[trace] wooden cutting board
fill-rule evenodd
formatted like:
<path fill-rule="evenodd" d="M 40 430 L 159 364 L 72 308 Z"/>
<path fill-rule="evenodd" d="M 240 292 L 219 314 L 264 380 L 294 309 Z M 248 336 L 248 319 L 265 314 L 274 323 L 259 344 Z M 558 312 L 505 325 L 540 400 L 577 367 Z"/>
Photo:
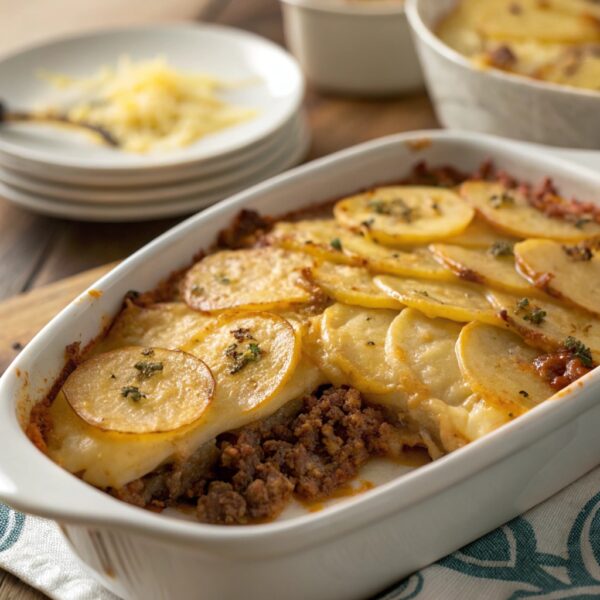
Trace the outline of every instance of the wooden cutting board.
<path fill-rule="evenodd" d="M 4 371 L 16 356 L 25 344 L 29 342 L 36 333 L 71 301 L 103 275 L 113 268 L 117 263 L 111 263 L 79 274 L 33 290 L 27 293 L 15 296 L 0 303 L 0 373 Z"/>

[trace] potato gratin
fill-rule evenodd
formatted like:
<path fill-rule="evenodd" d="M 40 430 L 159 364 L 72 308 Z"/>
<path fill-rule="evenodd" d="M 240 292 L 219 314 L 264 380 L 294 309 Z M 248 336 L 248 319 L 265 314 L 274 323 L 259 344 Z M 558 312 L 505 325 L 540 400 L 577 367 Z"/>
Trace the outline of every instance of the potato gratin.
<path fill-rule="evenodd" d="M 459 0 L 456 9 L 439 24 L 438 33 L 441 39 L 454 49 L 472 59 L 481 66 L 488 66 L 554 83 L 600 91 L 600 4 L 595 0 Z"/>
<path fill-rule="evenodd" d="M 330 204 L 279 221 L 245 211 L 220 237 L 218 247 L 151 293 L 130 293 L 110 329 L 87 349 L 69 348 L 70 361 L 53 394 L 34 408 L 27 432 L 34 443 L 71 473 L 127 502 L 154 509 L 194 507 L 199 521 L 228 524 L 258 522 L 275 518 L 293 497 L 309 502 L 335 496 L 373 456 L 401 460 L 407 449 L 421 448 L 433 460 L 477 439 L 531 409 L 594 368 L 600 359 L 600 210 L 596 205 L 562 198 L 549 180 L 536 190 L 486 166 L 476 176 L 465 177 L 449 169 L 417 169 L 409 182 L 372 189 Z"/>

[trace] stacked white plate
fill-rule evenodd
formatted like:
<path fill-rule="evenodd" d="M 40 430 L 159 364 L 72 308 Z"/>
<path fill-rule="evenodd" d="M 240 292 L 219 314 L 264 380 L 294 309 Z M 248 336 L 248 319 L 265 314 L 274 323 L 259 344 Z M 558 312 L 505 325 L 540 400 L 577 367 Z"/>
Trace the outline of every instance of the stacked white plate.
<path fill-rule="evenodd" d="M 129 153 L 95 143 L 86 135 L 72 130 L 37 124 L 9 124 L 0 126 L 0 196 L 37 212 L 64 218 L 100 221 L 136 221 L 191 213 L 297 164 L 305 155 L 311 140 L 301 106 L 305 82 L 296 61 L 278 46 L 258 36 L 230 28 L 209 25 L 175 26 L 113 30 L 57 41 L 30 49 L 0 61 L 0 88 L 5 105 L 12 110 L 31 109 L 54 102 L 53 91 L 36 75 L 40 70 L 82 77 L 95 73 L 102 65 L 113 64 L 124 54 L 137 61 L 162 56 L 177 69 L 212 74 L 225 81 L 246 82 L 227 91 L 222 97 L 231 104 L 256 109 L 256 117 L 205 137 L 188 147 L 167 152 L 142 155 Z"/>

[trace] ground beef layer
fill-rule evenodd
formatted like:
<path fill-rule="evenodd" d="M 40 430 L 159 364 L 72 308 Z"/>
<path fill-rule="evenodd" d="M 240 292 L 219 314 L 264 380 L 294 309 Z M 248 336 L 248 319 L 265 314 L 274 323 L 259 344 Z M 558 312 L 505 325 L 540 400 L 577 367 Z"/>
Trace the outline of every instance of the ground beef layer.
<path fill-rule="evenodd" d="M 357 390 L 345 387 L 335 388 L 329 387 L 318 391 L 303 400 L 298 411 L 284 419 L 256 424 L 219 436 L 215 444 L 179 466 L 169 465 L 114 492 L 121 499 L 137 505 L 160 509 L 167 506 L 195 505 L 198 519 L 203 522 L 218 524 L 241 524 L 271 520 L 283 510 L 294 494 L 306 502 L 328 498 L 338 488 L 356 476 L 360 468 L 372 456 L 400 457 L 404 445 L 415 445 L 420 441 L 399 423 L 394 423 L 379 409 L 366 404 Z"/>

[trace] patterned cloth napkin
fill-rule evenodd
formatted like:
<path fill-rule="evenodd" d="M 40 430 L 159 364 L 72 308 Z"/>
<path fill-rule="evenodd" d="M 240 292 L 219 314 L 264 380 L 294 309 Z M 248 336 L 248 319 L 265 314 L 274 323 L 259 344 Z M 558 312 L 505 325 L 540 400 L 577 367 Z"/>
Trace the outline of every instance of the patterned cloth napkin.
<path fill-rule="evenodd" d="M 560 599 L 600 599 L 600 467 L 567 488 L 523 515 L 438 562 L 410 576 L 380 596 L 376 600 L 511 600 L 530 598 L 549 600 Z M 51 597 L 60 600 L 116 600 L 115 596 L 102 588 L 85 570 L 73 555 L 54 523 L 36 517 L 26 516 L 0 504 L 0 566 Z"/>

